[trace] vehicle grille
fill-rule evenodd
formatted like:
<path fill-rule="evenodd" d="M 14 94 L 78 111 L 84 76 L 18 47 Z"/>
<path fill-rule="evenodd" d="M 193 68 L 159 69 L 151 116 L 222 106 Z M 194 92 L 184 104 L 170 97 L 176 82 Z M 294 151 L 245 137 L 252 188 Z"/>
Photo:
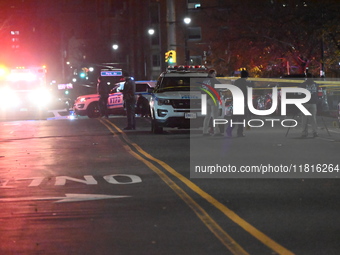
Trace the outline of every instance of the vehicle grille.
<path fill-rule="evenodd" d="M 170 101 L 172 102 L 171 103 L 173 107 L 173 108 L 184 109 L 190 109 L 201 108 L 201 100 L 199 99 L 174 99 Z"/>

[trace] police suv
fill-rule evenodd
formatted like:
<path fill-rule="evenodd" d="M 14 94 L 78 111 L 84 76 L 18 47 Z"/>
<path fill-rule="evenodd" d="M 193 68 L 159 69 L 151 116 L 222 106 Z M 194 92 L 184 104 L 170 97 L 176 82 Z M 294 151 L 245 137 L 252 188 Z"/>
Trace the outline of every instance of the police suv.
<path fill-rule="evenodd" d="M 99 94 L 90 94 L 88 95 L 83 95 L 78 97 L 75 101 L 73 109 L 76 115 L 83 116 L 87 116 L 90 118 L 96 118 L 100 116 L 99 107 Z M 115 84 L 115 85 L 111 90 L 109 96 L 107 105 L 109 114 L 119 113 L 123 112 L 124 108 L 124 104 L 122 91 L 124 87 L 125 82 L 120 82 Z M 155 87 L 156 81 L 135 81 L 136 85 L 136 98 L 140 93 L 149 100 L 151 96 L 151 93 L 154 87 Z"/>
<path fill-rule="evenodd" d="M 195 77 L 198 80 L 202 80 L 202 78 L 207 78 L 207 73 L 204 67 L 180 67 L 174 68 L 169 68 L 167 72 L 163 72 L 159 77 L 150 101 L 151 119 L 151 129 L 153 133 L 162 133 L 164 127 L 190 128 L 192 125 L 197 126 L 202 126 L 204 116 L 201 113 L 201 91 L 199 82 L 195 82 Z"/>

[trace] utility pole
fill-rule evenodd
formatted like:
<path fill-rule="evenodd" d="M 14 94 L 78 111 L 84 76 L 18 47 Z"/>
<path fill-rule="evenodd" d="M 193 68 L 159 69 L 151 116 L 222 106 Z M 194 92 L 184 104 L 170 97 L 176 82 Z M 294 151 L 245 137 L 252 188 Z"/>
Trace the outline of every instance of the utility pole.
<path fill-rule="evenodd" d="M 167 30 L 168 32 L 168 40 L 167 51 L 170 50 L 176 50 L 176 14 L 175 9 L 174 0 L 167 0 L 167 20 L 166 20 L 168 28 Z"/>

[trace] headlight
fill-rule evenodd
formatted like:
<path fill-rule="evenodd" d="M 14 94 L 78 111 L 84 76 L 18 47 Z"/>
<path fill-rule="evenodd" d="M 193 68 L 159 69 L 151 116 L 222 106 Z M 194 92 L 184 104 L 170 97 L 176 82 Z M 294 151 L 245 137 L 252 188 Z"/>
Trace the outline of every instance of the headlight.
<path fill-rule="evenodd" d="M 15 91 L 12 90 L 6 87 L 0 90 L 0 106 L 3 108 L 9 108 L 18 106 L 21 103 L 19 98 L 15 92 Z"/>
<path fill-rule="evenodd" d="M 158 99 L 158 105 L 171 105 L 171 100 L 169 99 Z"/>
<path fill-rule="evenodd" d="M 47 89 L 42 88 L 31 92 L 28 96 L 28 97 L 30 101 L 31 102 L 39 106 L 45 106 L 49 104 L 51 102 L 52 98 L 49 90 Z"/>
<path fill-rule="evenodd" d="M 93 99 L 90 97 L 78 97 L 75 101 L 75 103 L 83 103 L 90 99 Z"/>

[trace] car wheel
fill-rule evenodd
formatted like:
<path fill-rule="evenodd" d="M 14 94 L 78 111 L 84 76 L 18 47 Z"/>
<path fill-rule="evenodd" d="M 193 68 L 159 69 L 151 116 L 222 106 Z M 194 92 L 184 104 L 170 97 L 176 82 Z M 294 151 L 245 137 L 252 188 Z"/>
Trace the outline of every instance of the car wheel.
<path fill-rule="evenodd" d="M 87 112 L 87 116 L 90 118 L 98 118 L 100 115 L 99 106 L 98 102 L 93 102 L 95 103 L 91 103 L 88 107 Z"/>
<path fill-rule="evenodd" d="M 153 119 L 151 123 L 151 129 L 152 133 L 156 134 L 160 134 L 163 133 L 163 128 L 164 127 L 160 126 L 159 125 L 155 119 Z"/>

